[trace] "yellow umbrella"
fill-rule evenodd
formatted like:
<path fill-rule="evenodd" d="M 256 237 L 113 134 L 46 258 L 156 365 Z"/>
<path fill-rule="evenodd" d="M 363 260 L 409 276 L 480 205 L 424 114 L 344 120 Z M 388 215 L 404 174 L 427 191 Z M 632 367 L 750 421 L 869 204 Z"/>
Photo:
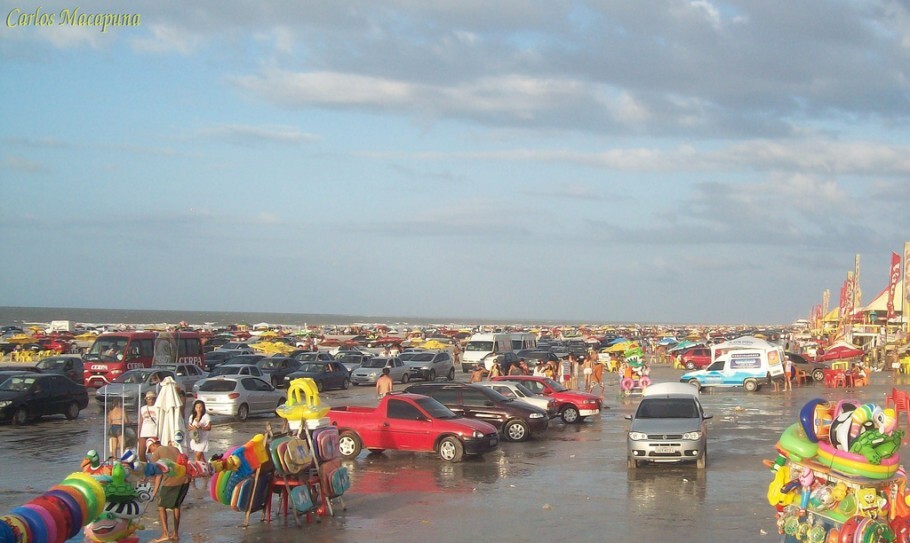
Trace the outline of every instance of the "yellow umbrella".
<path fill-rule="evenodd" d="M 623 352 L 634 344 L 630 342 L 621 342 L 601 350 L 601 352 L 613 353 L 614 352 Z"/>
<path fill-rule="evenodd" d="M 10 337 L 7 341 L 10 343 L 26 343 L 32 341 L 33 338 L 24 334 L 17 334 Z"/>
<path fill-rule="evenodd" d="M 422 348 L 430 350 L 438 350 L 447 349 L 448 345 L 439 341 L 435 340 L 429 340 L 422 345 Z"/>

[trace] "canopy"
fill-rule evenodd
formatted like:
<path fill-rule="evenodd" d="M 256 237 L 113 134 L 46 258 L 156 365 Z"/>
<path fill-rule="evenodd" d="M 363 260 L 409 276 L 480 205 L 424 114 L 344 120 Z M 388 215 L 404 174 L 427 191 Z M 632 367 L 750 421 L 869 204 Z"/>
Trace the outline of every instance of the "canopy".
<path fill-rule="evenodd" d="M 187 451 L 184 447 L 186 428 L 182 410 L 183 404 L 178 392 L 176 383 L 172 377 L 168 376 L 161 381 L 160 389 L 154 405 L 158 412 L 158 431 L 157 436 L 162 444 L 175 446 L 182 452 Z"/>
<path fill-rule="evenodd" d="M 873 301 L 863 308 L 863 312 L 870 312 L 875 311 L 879 317 L 884 318 L 887 313 L 887 305 L 889 289 L 886 287 Z M 899 281 L 896 285 L 893 301 L 894 310 L 899 313 L 901 309 L 901 301 L 903 297 L 903 282 Z"/>

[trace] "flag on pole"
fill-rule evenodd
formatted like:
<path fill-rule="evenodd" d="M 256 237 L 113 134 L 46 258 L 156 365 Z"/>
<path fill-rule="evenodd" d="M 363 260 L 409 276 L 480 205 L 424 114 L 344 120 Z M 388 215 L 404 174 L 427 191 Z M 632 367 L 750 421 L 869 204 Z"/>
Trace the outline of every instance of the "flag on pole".
<path fill-rule="evenodd" d="M 894 318 L 896 314 L 894 306 L 894 299 L 896 288 L 901 276 L 901 262 L 900 255 L 892 251 L 889 284 L 889 289 L 887 301 L 887 318 L 890 319 Z"/>

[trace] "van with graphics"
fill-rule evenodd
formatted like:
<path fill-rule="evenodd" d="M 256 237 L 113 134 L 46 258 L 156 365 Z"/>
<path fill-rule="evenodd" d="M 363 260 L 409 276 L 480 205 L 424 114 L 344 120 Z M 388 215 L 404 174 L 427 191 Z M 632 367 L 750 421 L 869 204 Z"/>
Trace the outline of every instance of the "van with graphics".
<path fill-rule="evenodd" d="M 512 338 L 510 334 L 473 334 L 465 346 L 461 358 L 462 371 L 466 373 L 474 369 L 478 364 L 483 363 L 489 370 L 492 364 L 492 357 L 503 353 L 512 351 Z"/>
<path fill-rule="evenodd" d="M 162 333 L 146 331 L 139 331 L 106 333 L 98 336 L 89 351 L 85 356 L 85 386 L 97 388 L 113 382 L 118 376 L 131 369 L 148 368 L 154 365 L 175 367 L 175 364 L 190 364 L 205 368 L 205 362 L 200 334 L 193 332 Z"/>
<path fill-rule="evenodd" d="M 773 379 L 783 379 L 784 371 L 781 354 L 779 348 L 770 349 L 740 349 L 732 350 L 719 356 L 705 369 L 686 373 L 681 376 L 680 381 L 684 383 L 689 383 L 697 388 L 714 387 L 741 387 L 750 392 L 759 390 L 766 381 L 769 375 Z"/>

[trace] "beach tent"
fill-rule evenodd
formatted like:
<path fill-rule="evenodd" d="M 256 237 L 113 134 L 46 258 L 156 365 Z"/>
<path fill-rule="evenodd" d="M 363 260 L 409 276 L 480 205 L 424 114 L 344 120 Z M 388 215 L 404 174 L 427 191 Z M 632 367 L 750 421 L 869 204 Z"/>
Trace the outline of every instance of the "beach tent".
<path fill-rule="evenodd" d="M 862 309 L 862 313 L 868 313 L 875 312 L 880 320 L 887 316 L 887 305 L 889 289 L 886 287 L 875 299 Z M 893 305 L 895 313 L 900 313 L 901 309 L 901 301 L 903 298 L 903 282 L 897 282 L 893 300 Z"/>

